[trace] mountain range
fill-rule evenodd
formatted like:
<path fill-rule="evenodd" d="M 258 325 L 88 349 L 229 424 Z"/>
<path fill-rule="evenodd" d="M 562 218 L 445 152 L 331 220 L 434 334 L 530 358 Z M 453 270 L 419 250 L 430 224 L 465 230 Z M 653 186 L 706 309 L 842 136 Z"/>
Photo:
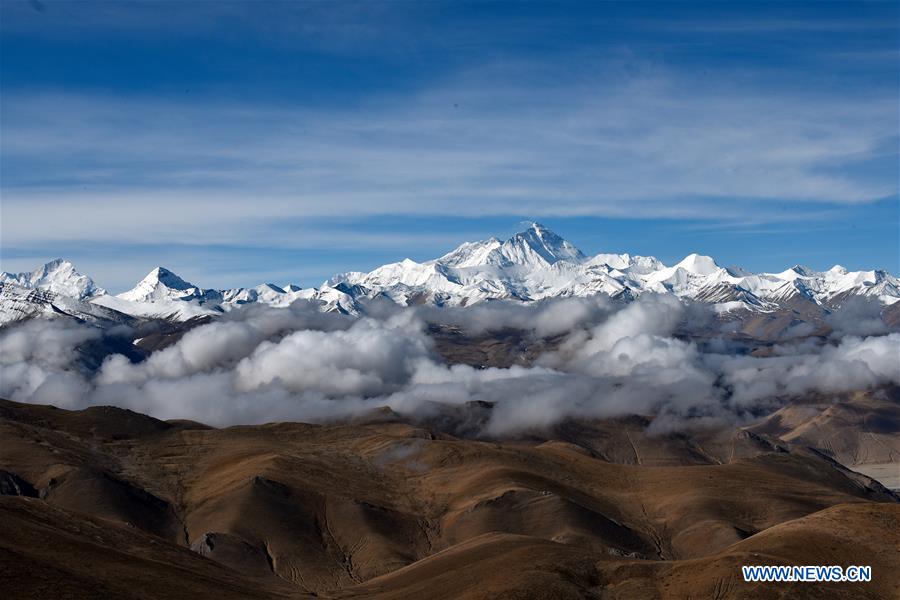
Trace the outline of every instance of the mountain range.
<path fill-rule="evenodd" d="M 838 265 L 822 273 L 798 264 L 779 273 L 752 273 L 736 267 L 722 267 L 711 257 L 692 253 L 671 267 L 656 258 L 626 254 L 602 254 L 587 256 L 571 243 L 537 222 L 503 242 L 497 238 L 465 243 L 439 258 L 421 263 L 408 259 L 381 266 L 370 272 L 348 272 L 335 275 L 316 288 L 266 283 L 253 288 L 207 289 L 188 282 L 163 267 L 155 268 L 131 290 L 114 296 L 77 271 L 71 262 L 58 258 L 29 273 L 0 273 L 0 324 L 42 314 L 65 313 L 91 319 L 163 318 L 178 321 L 222 313 L 244 304 L 258 303 L 284 307 L 301 298 L 320 304 L 322 311 L 361 314 L 361 300 L 384 296 L 401 305 L 465 306 L 497 299 L 530 302 L 549 298 L 582 297 L 603 294 L 628 301 L 644 293 L 673 294 L 680 298 L 711 304 L 717 312 L 747 311 L 765 313 L 800 304 L 830 310 L 850 297 L 862 297 L 888 306 L 900 301 L 900 279 L 883 270 L 850 271 Z"/>

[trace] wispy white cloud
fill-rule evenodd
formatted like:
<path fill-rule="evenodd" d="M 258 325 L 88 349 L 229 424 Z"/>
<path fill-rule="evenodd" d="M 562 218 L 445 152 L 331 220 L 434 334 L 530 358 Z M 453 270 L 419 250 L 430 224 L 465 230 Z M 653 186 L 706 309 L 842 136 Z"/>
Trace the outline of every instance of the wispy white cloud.
<path fill-rule="evenodd" d="M 348 109 L 316 109 L 285 106 L 54 94 L 17 95 L 3 99 L 3 244 L 19 245 L 48 240 L 146 241 L 192 243 L 252 243 L 270 223 L 289 218 L 410 214 L 574 216 L 580 215 L 771 220 L 818 203 L 842 205 L 868 202 L 897 195 L 897 168 L 866 169 L 868 164 L 893 158 L 898 122 L 896 97 L 815 96 L 791 91 L 760 91 L 728 81 L 712 83 L 650 69 L 629 77 L 612 68 L 591 79 L 562 79 L 552 86 L 553 74 L 530 65 L 489 65 L 410 96 L 378 98 Z M 530 73 L 529 84 L 515 83 L 518 74 Z"/>

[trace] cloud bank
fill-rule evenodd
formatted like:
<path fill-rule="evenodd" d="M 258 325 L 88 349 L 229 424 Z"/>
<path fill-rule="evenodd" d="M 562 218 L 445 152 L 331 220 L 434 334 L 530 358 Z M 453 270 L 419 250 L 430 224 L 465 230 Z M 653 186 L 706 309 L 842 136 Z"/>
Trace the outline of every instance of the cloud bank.
<path fill-rule="evenodd" d="M 477 401 L 493 403 L 489 418 L 475 434 L 501 436 L 554 425 L 568 418 L 597 418 L 636 414 L 656 415 L 653 427 L 662 431 L 710 421 L 739 422 L 776 407 L 784 397 L 811 392 L 843 392 L 900 382 L 900 333 L 861 336 L 837 327 L 828 339 L 811 338 L 774 345 L 767 357 L 751 356 L 725 338 L 700 346 L 689 335 L 692 330 L 710 332 L 711 319 L 702 320 L 703 309 L 666 296 L 645 295 L 625 306 L 605 298 L 567 299 L 529 305 L 494 303 L 463 309 L 403 308 L 372 304 L 369 316 L 358 318 L 318 313 L 315 306 L 301 300 L 288 308 L 249 306 L 187 332 L 179 341 L 137 363 L 120 354 L 108 354 L 97 369 L 82 358 L 86 348 L 96 348 L 108 335 L 122 335 L 63 319 L 32 320 L 0 332 L 0 395 L 18 401 L 53 404 L 66 408 L 112 404 L 165 419 L 191 419 L 215 425 L 245 424 L 285 420 L 320 422 L 344 419 L 384 406 L 413 418 L 430 418 L 451 407 Z M 530 340 L 556 340 L 532 365 L 482 369 L 460 364 L 448 365 L 442 360 L 428 331 L 435 327 L 452 327 L 474 336 L 515 328 Z M 850 322 L 863 308 L 852 306 L 830 317 L 835 325 Z M 865 331 L 876 330 L 873 316 L 861 322 Z"/>

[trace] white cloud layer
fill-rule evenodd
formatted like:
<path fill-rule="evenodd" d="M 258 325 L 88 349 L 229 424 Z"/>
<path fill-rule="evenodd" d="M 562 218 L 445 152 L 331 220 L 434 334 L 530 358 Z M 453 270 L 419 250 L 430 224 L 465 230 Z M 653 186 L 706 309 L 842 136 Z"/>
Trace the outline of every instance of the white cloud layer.
<path fill-rule="evenodd" d="M 286 310 L 255 306 L 229 313 L 223 319 L 194 328 L 173 345 L 136 364 L 117 354 L 107 356 L 98 370 L 89 370 L 79 358 L 83 345 L 102 342 L 102 331 L 63 319 L 30 321 L 0 332 L 0 396 L 26 402 L 49 403 L 71 409 L 109 403 L 164 418 L 186 418 L 217 425 L 285 420 L 326 421 L 352 416 L 384 405 L 411 417 L 441 414 L 441 407 L 481 400 L 495 404 L 480 434 L 499 435 L 552 425 L 568 418 L 609 417 L 635 413 L 658 415 L 655 428 L 666 429 L 704 420 L 739 421 L 777 405 L 781 397 L 814 391 L 841 392 L 900 382 L 900 333 L 862 337 L 836 332 L 830 340 L 811 339 L 777 346 L 768 358 L 743 355 L 723 339 L 703 350 L 683 335 L 685 326 L 703 322 L 684 318 L 696 311 L 667 296 L 647 295 L 624 307 L 600 299 L 547 302 L 530 306 L 498 304 L 478 310 L 386 309 L 381 317 L 352 318 L 320 314 L 302 300 Z M 558 350 L 544 354 L 533 367 L 485 368 L 443 364 L 426 332 L 434 323 L 450 323 L 474 334 L 516 326 L 535 339 L 568 331 Z"/>

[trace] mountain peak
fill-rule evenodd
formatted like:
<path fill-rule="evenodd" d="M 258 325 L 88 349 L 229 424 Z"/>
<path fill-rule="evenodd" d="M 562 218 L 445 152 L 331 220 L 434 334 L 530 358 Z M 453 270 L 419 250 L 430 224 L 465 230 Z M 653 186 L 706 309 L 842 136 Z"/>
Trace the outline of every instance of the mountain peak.
<path fill-rule="evenodd" d="M 37 280 L 48 276 L 55 273 L 76 274 L 74 266 L 72 262 L 59 258 L 55 258 L 34 270 L 31 275 L 31 280 Z"/>
<path fill-rule="evenodd" d="M 719 270 L 719 265 L 711 257 L 694 253 L 687 256 L 675 266 L 682 268 L 687 271 L 699 275 L 709 275 Z"/>
<path fill-rule="evenodd" d="M 527 221 L 522 223 L 523 225 L 527 224 L 527 227 L 513 236 L 513 238 L 520 236 L 534 236 L 539 239 L 543 239 L 545 236 L 552 239 L 554 238 L 563 239 L 547 227 L 536 221 Z"/>
<path fill-rule="evenodd" d="M 39 269 L 49 270 L 61 267 L 74 267 L 73 263 L 67 260 L 58 257 L 49 261 Z"/>
<path fill-rule="evenodd" d="M 350 272 L 333 276 L 318 289 L 264 284 L 252 288 L 204 289 L 194 285 L 163 266 L 154 267 L 134 288 L 115 297 L 96 287 L 91 279 L 77 272 L 71 262 L 58 257 L 28 273 L 0 273 L 1 295 L 7 290 L 20 296 L 45 297 L 18 289 L 48 291 L 60 296 L 84 300 L 133 315 L 184 318 L 220 313 L 249 302 L 283 307 L 298 299 L 321 301 L 324 309 L 359 314 L 363 309 L 353 305 L 358 299 L 383 296 L 401 304 L 427 302 L 439 306 L 467 306 L 486 300 L 500 299 L 532 301 L 556 297 L 582 297 L 601 294 L 632 299 L 645 292 L 662 293 L 721 305 L 722 310 L 731 310 L 736 306 L 754 310 L 777 303 L 799 290 L 811 301 L 827 306 L 837 298 L 853 295 L 875 298 L 884 304 L 900 303 L 900 280 L 885 271 L 849 271 L 838 265 L 822 273 L 798 264 L 780 273 L 751 273 L 735 267 L 723 268 L 710 256 L 692 253 L 670 268 L 655 258 L 622 254 L 599 254 L 588 258 L 576 247 L 539 222 L 528 221 L 520 231 L 504 241 L 494 237 L 475 242 L 466 242 L 442 257 L 420 263 L 408 258 L 379 267 L 368 273 Z M 0 325 L 4 313 L 0 304 Z"/>
<path fill-rule="evenodd" d="M 60 295 L 82 299 L 106 294 L 105 290 L 96 286 L 91 278 L 78 272 L 72 262 L 61 258 L 57 258 L 48 262 L 31 272 L 15 273 L 0 273 L 0 282 L 9 282 L 30 289 L 49 291 Z"/>
<path fill-rule="evenodd" d="M 800 264 L 796 264 L 790 269 L 799 275 L 807 277 L 815 276 L 818 273 L 809 267 Z"/>
<path fill-rule="evenodd" d="M 158 266 L 151 271 L 143 280 L 161 284 L 171 289 L 184 290 L 197 287 L 192 284 L 184 280 L 170 270 L 162 266 Z"/>
<path fill-rule="evenodd" d="M 540 223 L 536 221 L 525 221 L 528 225 L 527 229 L 519 233 L 524 233 L 528 231 L 533 231 L 539 235 L 543 232 L 548 232 L 554 235 L 556 235 L 546 227 Z"/>
<path fill-rule="evenodd" d="M 527 229 L 515 235 L 502 244 L 499 250 L 502 255 L 514 264 L 532 265 L 536 262 L 542 261 L 548 264 L 553 264 L 562 260 L 581 263 L 587 258 L 578 248 L 549 229 L 537 222 L 531 222 Z"/>
<path fill-rule="evenodd" d="M 141 301 L 161 299 L 182 299 L 199 296 L 202 292 L 197 286 L 184 280 L 165 267 L 159 266 L 149 272 L 133 289 L 118 295 L 122 299 L 132 301 Z"/>

